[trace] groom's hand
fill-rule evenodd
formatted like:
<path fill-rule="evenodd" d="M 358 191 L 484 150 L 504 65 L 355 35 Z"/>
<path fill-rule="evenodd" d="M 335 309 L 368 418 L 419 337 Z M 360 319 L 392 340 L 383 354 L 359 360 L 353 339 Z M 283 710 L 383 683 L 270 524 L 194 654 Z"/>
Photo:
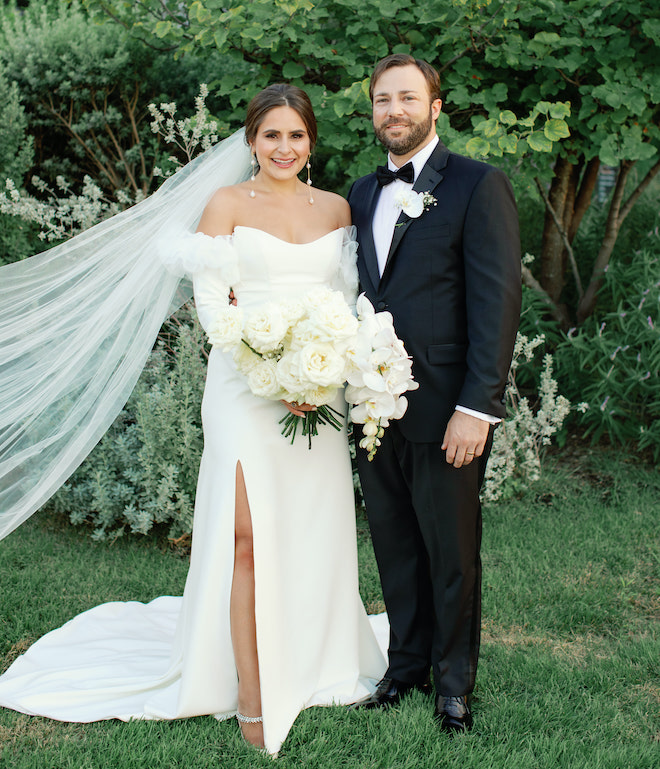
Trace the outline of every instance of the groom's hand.
<path fill-rule="evenodd" d="M 490 426 L 488 422 L 472 415 L 456 410 L 448 423 L 441 448 L 446 451 L 446 461 L 457 468 L 467 465 L 475 458 L 482 455 L 488 436 Z"/>

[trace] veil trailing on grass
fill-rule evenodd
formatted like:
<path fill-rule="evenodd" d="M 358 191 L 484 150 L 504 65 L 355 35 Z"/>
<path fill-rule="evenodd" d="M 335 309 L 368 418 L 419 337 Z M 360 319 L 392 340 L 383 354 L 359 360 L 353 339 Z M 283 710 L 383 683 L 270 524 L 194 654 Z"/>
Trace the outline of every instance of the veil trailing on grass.
<path fill-rule="evenodd" d="M 107 430 L 128 399 L 153 346 L 163 321 L 192 296 L 191 284 L 168 269 L 159 256 L 159 245 L 170 230 L 193 230 L 213 190 L 248 179 L 250 170 L 250 155 L 242 129 L 182 168 L 147 199 L 52 249 L 25 260 L 0 268 L 0 538 L 6 536 L 40 507 L 76 469 Z"/>

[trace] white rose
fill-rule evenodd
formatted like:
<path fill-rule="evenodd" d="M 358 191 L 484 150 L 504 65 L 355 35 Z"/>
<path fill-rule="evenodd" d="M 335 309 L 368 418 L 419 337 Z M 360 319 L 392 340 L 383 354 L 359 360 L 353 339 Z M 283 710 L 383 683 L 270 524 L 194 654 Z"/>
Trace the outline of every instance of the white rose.
<path fill-rule="evenodd" d="M 244 374 L 248 373 L 263 359 L 243 343 L 239 343 L 234 349 L 232 354 L 237 370 Z"/>
<path fill-rule="evenodd" d="M 319 330 L 320 335 L 328 341 L 347 340 L 356 334 L 358 326 L 358 320 L 355 318 L 346 304 L 342 304 L 328 303 L 316 309 L 310 318 L 310 322 Z"/>
<path fill-rule="evenodd" d="M 299 352 L 285 352 L 278 362 L 276 371 L 279 385 L 286 394 L 286 400 L 304 402 L 303 392 L 308 383 L 306 379 L 301 377 L 300 368 L 300 357 Z"/>
<path fill-rule="evenodd" d="M 325 288 L 317 288 L 309 291 L 304 298 L 304 304 L 308 311 L 312 312 L 320 307 L 325 305 L 338 303 L 345 304 L 345 300 L 341 292 Z"/>
<path fill-rule="evenodd" d="M 271 399 L 277 399 L 281 398 L 283 394 L 279 385 L 276 373 L 276 362 L 270 359 L 260 360 L 247 374 L 247 379 L 248 385 L 252 393 L 256 396 Z"/>
<path fill-rule="evenodd" d="M 290 328 L 296 324 L 305 317 L 307 310 L 303 302 L 298 299 L 291 299 L 283 301 L 280 305 L 280 310 L 283 318 Z"/>
<path fill-rule="evenodd" d="M 337 387 L 318 387 L 314 388 L 310 388 L 305 390 L 301 398 L 304 402 L 317 407 L 331 403 L 335 398 L 337 391 Z"/>
<path fill-rule="evenodd" d="M 316 325 L 309 319 L 304 319 L 295 325 L 291 330 L 291 337 L 290 348 L 295 351 L 301 350 L 306 346 L 310 344 L 326 341 L 325 337 Z"/>
<path fill-rule="evenodd" d="M 208 332 L 209 340 L 213 346 L 217 346 L 224 351 L 228 351 L 241 344 L 243 321 L 243 311 L 239 308 L 233 305 L 228 305 L 219 309 L 209 327 Z"/>
<path fill-rule="evenodd" d="M 251 313 L 244 324 L 244 334 L 247 342 L 259 353 L 267 353 L 276 350 L 281 344 L 288 330 L 288 325 L 282 316 L 279 307 L 273 303 L 269 303 L 262 308 Z"/>
<path fill-rule="evenodd" d="M 335 385 L 340 386 L 343 382 L 344 360 L 334 349 L 330 344 L 312 343 L 303 348 L 300 352 L 300 372 L 310 383 L 323 386 Z"/>

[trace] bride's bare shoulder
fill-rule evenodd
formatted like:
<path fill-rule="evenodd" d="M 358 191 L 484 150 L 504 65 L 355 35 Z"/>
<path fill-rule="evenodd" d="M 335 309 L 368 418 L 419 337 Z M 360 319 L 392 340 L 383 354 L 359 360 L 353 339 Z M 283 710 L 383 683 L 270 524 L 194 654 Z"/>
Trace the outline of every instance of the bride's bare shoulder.
<path fill-rule="evenodd" d="M 249 194 L 248 186 L 244 183 L 220 188 L 215 191 L 207 203 L 198 226 L 198 231 L 203 232 L 211 236 L 228 235 L 232 233 L 240 210 L 244 205 Z"/>
<path fill-rule="evenodd" d="M 339 228 L 347 226 L 351 224 L 351 219 L 350 208 L 346 200 L 338 194 L 329 191 L 321 190 L 314 190 L 314 196 L 331 214 L 335 221 L 335 226 Z"/>

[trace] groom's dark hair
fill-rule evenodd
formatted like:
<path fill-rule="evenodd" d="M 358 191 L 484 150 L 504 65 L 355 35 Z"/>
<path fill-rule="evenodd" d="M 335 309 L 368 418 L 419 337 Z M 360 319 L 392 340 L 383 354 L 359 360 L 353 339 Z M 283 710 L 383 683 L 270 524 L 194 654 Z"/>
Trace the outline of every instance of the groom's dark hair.
<path fill-rule="evenodd" d="M 430 95 L 431 101 L 441 98 L 440 93 L 440 78 L 438 72 L 429 64 L 408 54 L 392 54 L 379 61 L 376 66 L 370 79 L 369 95 L 373 103 L 373 98 L 374 88 L 377 81 L 385 71 L 393 67 L 400 67 L 412 65 L 417 67 L 422 73 L 426 79 Z"/>

